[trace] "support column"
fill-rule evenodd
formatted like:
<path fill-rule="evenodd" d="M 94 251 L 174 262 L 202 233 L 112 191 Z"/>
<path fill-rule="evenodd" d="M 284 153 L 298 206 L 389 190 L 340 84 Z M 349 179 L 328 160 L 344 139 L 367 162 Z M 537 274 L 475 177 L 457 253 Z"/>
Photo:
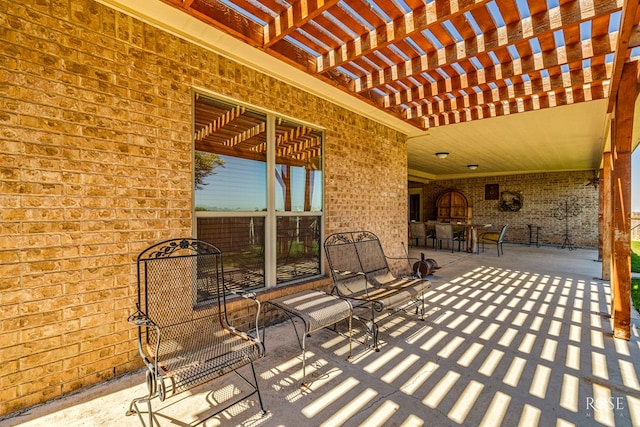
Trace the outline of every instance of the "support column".
<path fill-rule="evenodd" d="M 602 269 L 601 276 L 603 280 L 611 280 L 613 244 L 612 242 L 613 238 L 612 228 L 613 222 L 612 182 L 612 155 L 610 151 L 603 153 L 603 167 L 599 187 L 601 192 L 602 202 L 602 226 L 601 230 L 602 238 Z"/>
<path fill-rule="evenodd" d="M 628 340 L 630 336 L 631 282 L 630 261 L 631 179 L 631 158 L 633 121 L 635 102 L 637 95 L 637 62 L 629 62 L 624 64 L 615 106 L 614 130 L 612 144 L 613 166 L 612 174 L 613 222 L 613 250 L 611 283 L 612 299 L 612 309 L 614 337 Z"/>
<path fill-rule="evenodd" d="M 611 231 L 611 226 L 613 223 L 613 203 L 611 199 L 611 172 L 612 166 L 611 151 L 602 154 L 602 169 L 600 173 L 600 182 L 598 186 L 600 209 L 600 235 L 599 237 L 601 246 L 600 250 L 602 253 L 601 257 L 602 263 L 602 280 L 611 280 L 611 260 L 613 257 L 613 235 Z"/>
<path fill-rule="evenodd" d="M 598 173 L 599 180 L 597 188 L 598 192 L 598 247 L 597 245 L 598 253 L 598 261 L 601 262 L 603 261 L 603 238 L 604 216 L 604 200 L 605 194 L 603 188 L 604 186 L 602 181 L 603 179 L 603 169 L 600 169 Z"/>

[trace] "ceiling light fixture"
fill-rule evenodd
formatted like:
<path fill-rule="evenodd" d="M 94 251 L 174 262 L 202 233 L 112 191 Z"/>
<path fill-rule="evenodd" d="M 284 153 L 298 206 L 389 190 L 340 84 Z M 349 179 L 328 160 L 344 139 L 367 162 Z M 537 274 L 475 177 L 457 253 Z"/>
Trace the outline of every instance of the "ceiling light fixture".
<path fill-rule="evenodd" d="M 438 158 L 443 159 L 448 157 L 449 153 L 447 152 L 436 152 L 435 154 Z"/>
<path fill-rule="evenodd" d="M 479 167 L 478 166 L 477 164 L 470 164 L 466 166 L 468 167 L 467 168 L 471 170 L 475 170 Z"/>

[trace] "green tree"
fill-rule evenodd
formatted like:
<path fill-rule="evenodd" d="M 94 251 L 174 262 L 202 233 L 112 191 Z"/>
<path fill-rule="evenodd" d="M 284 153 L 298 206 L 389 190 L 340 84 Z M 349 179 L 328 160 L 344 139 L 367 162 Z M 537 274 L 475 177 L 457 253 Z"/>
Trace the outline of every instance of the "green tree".
<path fill-rule="evenodd" d="M 208 176 L 217 173 L 213 170 L 217 167 L 224 167 L 225 161 L 216 154 L 202 151 L 195 151 L 195 186 L 197 190 L 203 189 L 206 184 L 203 180 Z"/>

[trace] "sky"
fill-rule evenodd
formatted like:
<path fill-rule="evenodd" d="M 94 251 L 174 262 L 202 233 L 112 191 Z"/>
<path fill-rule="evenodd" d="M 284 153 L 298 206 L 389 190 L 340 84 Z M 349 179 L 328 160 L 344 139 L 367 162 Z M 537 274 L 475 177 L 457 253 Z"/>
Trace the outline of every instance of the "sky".
<path fill-rule="evenodd" d="M 640 144 L 632 154 L 632 173 L 631 180 L 632 202 L 632 212 L 640 212 Z"/>
<path fill-rule="evenodd" d="M 221 155 L 220 157 L 225 162 L 223 167 L 217 167 L 213 173 L 203 179 L 204 184 L 201 189 L 196 191 L 196 205 L 207 210 L 220 211 L 264 211 L 267 207 L 267 186 L 266 177 L 267 171 L 266 162 Z M 290 183 L 291 211 L 304 211 L 304 204 L 306 184 L 306 172 L 304 167 L 290 167 Z M 312 175 L 314 183 L 311 187 L 312 191 L 311 211 L 322 211 L 322 171 L 315 171 Z M 284 210 L 284 199 L 282 186 L 276 179 L 275 204 L 275 209 L 280 211 Z"/>

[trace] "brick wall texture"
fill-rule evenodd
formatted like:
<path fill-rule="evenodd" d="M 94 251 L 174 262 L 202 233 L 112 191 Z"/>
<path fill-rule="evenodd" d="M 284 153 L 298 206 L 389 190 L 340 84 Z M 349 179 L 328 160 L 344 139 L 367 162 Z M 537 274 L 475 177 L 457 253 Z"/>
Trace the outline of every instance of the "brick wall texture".
<path fill-rule="evenodd" d="M 589 247 L 598 247 L 598 192 L 596 188 L 586 185 L 594 173 L 589 171 L 553 172 L 442 181 L 437 181 L 427 184 L 411 183 L 410 188 L 423 188 L 424 200 L 423 218 L 436 219 L 436 201 L 439 195 L 450 190 L 458 190 L 465 194 L 472 205 L 472 224 L 492 224 L 492 230 L 499 230 L 502 225 L 510 224 L 505 237 L 506 242 L 529 243 L 529 233 L 528 224 L 540 226 L 539 240 L 541 244 L 557 245 L 562 246 L 567 228 L 567 223 L 555 215 L 559 212 L 564 213 L 567 207 L 567 201 L 575 195 L 577 203 L 570 203 L 568 207 L 571 213 L 568 219 L 569 240 L 574 246 Z M 499 200 L 485 200 L 485 184 L 499 184 L 499 191 L 516 192 L 522 194 L 522 208 L 516 212 L 499 210 Z"/>
<path fill-rule="evenodd" d="M 126 321 L 135 301 L 135 258 L 142 249 L 159 240 L 192 234 L 192 111 L 193 87 L 202 88 L 326 128 L 325 177 L 325 232 L 349 229 L 368 229 L 378 234 L 391 255 L 402 254 L 401 241 L 406 241 L 406 136 L 210 51 L 90 0 L 0 0 L 0 295 L 0 417 L 140 367 L 134 329 Z M 236 317 L 251 317 L 241 306 Z"/>

